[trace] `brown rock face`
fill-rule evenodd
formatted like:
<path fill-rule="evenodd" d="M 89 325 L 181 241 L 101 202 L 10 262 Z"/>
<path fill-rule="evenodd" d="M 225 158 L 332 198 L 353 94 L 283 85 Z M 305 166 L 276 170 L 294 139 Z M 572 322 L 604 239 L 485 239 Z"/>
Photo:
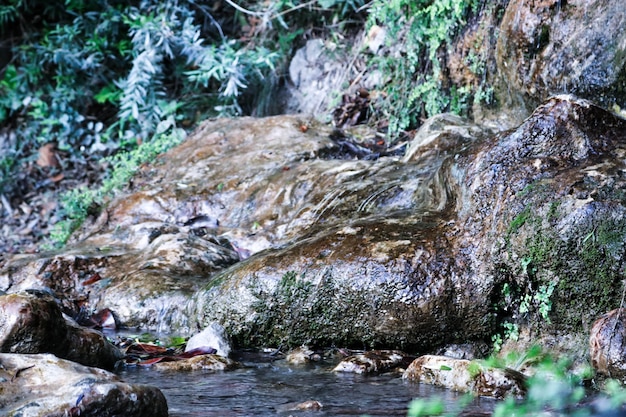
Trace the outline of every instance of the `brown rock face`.
<path fill-rule="evenodd" d="M 0 352 L 19 353 L 52 353 L 62 358 L 72 360 L 85 365 L 111 369 L 122 356 L 118 349 L 108 342 L 102 334 L 94 330 L 83 328 L 63 317 L 60 309 L 50 297 L 40 298 L 30 295 L 20 294 L 0 295 Z"/>
<path fill-rule="evenodd" d="M 551 0 L 535 1 L 513 0 L 508 5 L 501 24 L 496 53 L 498 72 L 500 78 L 499 97 L 504 105 L 516 105 L 522 101 L 529 110 L 553 94 L 570 93 L 609 106 L 616 102 L 623 107 L 626 103 L 626 10 L 621 0 L 585 0 L 569 1 Z"/>
<path fill-rule="evenodd" d="M 600 373 L 613 378 L 624 379 L 626 376 L 626 309 L 621 308 L 613 310 L 599 318 L 594 324 L 590 333 L 590 355 L 593 367 Z"/>
<path fill-rule="evenodd" d="M 455 117 L 439 116 L 425 124 L 403 158 L 386 156 L 376 160 L 345 159 L 345 153 L 329 138 L 330 130 L 313 124 L 304 132 L 299 117 L 209 121 L 182 145 L 162 156 L 159 163 L 134 178 L 135 192 L 110 203 L 107 220 L 82 234 L 85 240 L 61 253 L 13 259 L 0 274 L 1 289 L 13 292 L 32 287 L 52 291 L 69 311 L 79 301 L 96 310 L 110 307 L 123 324 L 190 334 L 214 322 L 222 324 L 237 347 L 258 345 L 384 347 L 425 351 L 450 343 L 489 339 L 503 322 L 525 322 L 539 328 L 580 332 L 591 319 L 619 302 L 626 237 L 626 165 L 626 122 L 589 102 L 569 96 L 556 96 L 538 108 L 519 128 L 493 136 Z"/>

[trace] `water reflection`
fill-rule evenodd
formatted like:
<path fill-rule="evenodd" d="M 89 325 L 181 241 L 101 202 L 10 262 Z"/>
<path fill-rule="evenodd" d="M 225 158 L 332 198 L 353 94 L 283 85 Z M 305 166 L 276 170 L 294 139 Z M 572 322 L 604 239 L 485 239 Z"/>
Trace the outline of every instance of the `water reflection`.
<path fill-rule="evenodd" d="M 194 416 L 202 417 L 255 416 L 296 416 L 300 417 L 345 416 L 406 416 L 408 404 L 413 398 L 441 397 L 452 408 L 463 395 L 427 385 L 413 383 L 402 380 L 399 374 L 372 376 L 332 373 L 332 364 L 319 364 L 308 366 L 291 366 L 281 360 L 273 362 L 244 361 L 244 367 L 235 371 L 223 372 L 203 372 L 181 373 L 162 372 L 147 368 L 128 368 L 120 372 L 121 377 L 128 382 L 148 384 L 159 387 L 167 398 L 171 417 Z M 489 399 L 477 399 L 464 411 L 463 416 L 488 416 L 496 403 Z M 319 410 L 294 410 L 294 405 L 310 400 L 318 401 L 324 406 Z"/>

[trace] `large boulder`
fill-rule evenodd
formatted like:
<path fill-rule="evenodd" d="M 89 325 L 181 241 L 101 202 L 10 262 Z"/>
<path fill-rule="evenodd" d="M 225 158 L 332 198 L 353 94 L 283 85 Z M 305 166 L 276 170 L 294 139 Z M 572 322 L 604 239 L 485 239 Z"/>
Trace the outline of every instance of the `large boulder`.
<path fill-rule="evenodd" d="M 72 320 L 62 314 L 61 310 L 52 298 L 48 296 L 39 297 L 28 294 L 9 294 L 0 296 L 0 352 L 19 353 L 52 353 L 62 358 L 74 361 L 89 366 L 112 369 L 123 356 L 121 352 L 103 336 L 100 332 L 79 326 Z"/>
<path fill-rule="evenodd" d="M 465 241 L 479 261 L 473 266 L 495 281 L 493 315 L 500 324 L 527 323 L 554 331 L 579 332 L 589 328 L 597 316 L 619 304 L 622 292 L 622 272 L 626 255 L 626 176 L 623 156 L 626 152 L 626 121 L 587 101 L 568 96 L 556 96 L 542 105 L 515 131 L 497 136 L 492 143 L 468 158 L 459 209 Z"/>
<path fill-rule="evenodd" d="M 0 381 L 2 393 L 0 397 L 0 414 L 8 416 L 41 417 L 63 417 L 70 416 L 93 417 L 111 417 L 118 416 L 141 417 L 147 416 L 168 417 L 168 407 L 164 396 L 157 388 L 141 385 L 133 385 L 122 382 L 116 375 L 100 369 L 87 367 L 56 357 L 51 354 L 16 354 L 0 353 Z"/>
<path fill-rule="evenodd" d="M 445 344 L 487 340 L 503 330 L 524 324 L 556 331 L 581 332 L 595 316 L 619 302 L 626 227 L 623 166 L 626 121 L 586 101 L 569 96 L 558 96 L 547 101 L 516 129 L 493 136 L 455 117 L 441 115 L 423 125 L 403 158 L 390 156 L 365 160 L 350 156 L 346 149 L 362 147 L 363 138 L 344 133 L 338 142 L 336 131 L 296 116 L 209 121 L 182 145 L 163 155 L 155 165 L 147 167 L 132 181 L 136 190 L 113 201 L 97 222 L 77 235 L 82 241 L 61 253 L 11 259 L 0 275 L 0 281 L 9 292 L 37 286 L 53 292 L 70 309 L 73 298 L 94 309 L 111 308 L 122 324 L 192 334 L 218 321 L 238 346 L 279 345 L 340 345 L 430 350 Z"/>

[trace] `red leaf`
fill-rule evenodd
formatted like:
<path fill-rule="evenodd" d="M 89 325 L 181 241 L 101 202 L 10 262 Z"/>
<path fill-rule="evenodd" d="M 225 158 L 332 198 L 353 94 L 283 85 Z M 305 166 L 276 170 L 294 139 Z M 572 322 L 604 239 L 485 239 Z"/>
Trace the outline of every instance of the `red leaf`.
<path fill-rule="evenodd" d="M 101 280 L 101 276 L 96 272 L 89 278 L 82 282 L 82 285 L 89 285 Z"/>
<path fill-rule="evenodd" d="M 168 351 L 167 350 L 166 348 L 154 345 L 152 344 L 136 343 L 131 346 L 135 351 L 140 351 L 151 354 L 164 354 Z"/>
<path fill-rule="evenodd" d="M 166 358 L 164 357 L 154 357 L 156 358 L 152 358 L 141 361 L 137 363 L 138 365 L 145 366 L 149 366 L 164 360 Z"/>

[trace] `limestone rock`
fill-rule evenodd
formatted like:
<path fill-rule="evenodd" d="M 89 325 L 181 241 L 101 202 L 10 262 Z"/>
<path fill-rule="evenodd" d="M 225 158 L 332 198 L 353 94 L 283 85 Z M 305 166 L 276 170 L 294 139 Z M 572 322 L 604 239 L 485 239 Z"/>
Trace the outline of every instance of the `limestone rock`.
<path fill-rule="evenodd" d="M 0 351 L 14 353 L 52 353 L 60 357 L 90 366 L 112 369 L 117 361 L 122 358 L 121 352 L 114 346 L 99 332 L 79 326 L 72 320 L 64 316 L 55 302 L 50 298 L 41 298 L 26 294 L 0 295 Z"/>
<path fill-rule="evenodd" d="M 219 323 L 213 322 L 208 325 L 203 331 L 191 337 L 186 344 L 185 351 L 189 351 L 196 348 L 203 347 L 211 347 L 217 350 L 217 354 L 224 357 L 228 357 L 230 355 L 231 349 L 225 330 Z"/>
<path fill-rule="evenodd" d="M 465 359 L 456 359 L 443 356 L 425 355 L 414 360 L 403 374 L 403 378 L 417 382 L 435 385 L 462 392 L 472 392 L 477 395 L 502 398 L 508 395 L 519 397 L 525 392 L 524 381 L 525 377 L 518 372 L 508 369 L 490 368 L 486 369 Z"/>
<path fill-rule="evenodd" d="M 549 0 L 533 2 L 515 0 L 509 2 L 500 26 L 496 50 L 498 70 L 502 80 L 499 99 L 506 105 L 516 105 L 522 100 L 530 110 L 553 94 L 570 93 L 609 106 L 617 102 L 621 107 L 626 104 L 626 13 L 622 0 L 601 0 L 567 1 Z"/>
<path fill-rule="evenodd" d="M 156 370 L 169 371 L 185 372 L 202 370 L 209 371 L 222 371 L 234 369 L 240 366 L 239 363 L 221 355 L 215 354 L 208 354 L 206 355 L 199 355 L 191 358 L 173 361 L 162 361 L 152 365 Z"/>
<path fill-rule="evenodd" d="M 312 358 L 315 353 L 314 351 L 305 346 L 304 346 L 291 350 L 286 356 L 285 360 L 289 363 L 293 365 L 300 365 L 311 362 Z"/>
<path fill-rule="evenodd" d="M 408 355 L 399 351 L 376 350 L 372 351 L 368 351 L 351 355 L 341 361 L 333 370 L 335 372 L 343 372 L 361 374 L 372 374 L 385 372 L 391 370 L 404 364 Z"/>
<path fill-rule="evenodd" d="M 14 354 L 0 353 L 0 382 L 2 389 L 0 400 L 0 414 L 30 417 L 56 417 L 75 416 L 110 417 L 118 416 L 141 417 L 145 416 L 168 417 L 168 407 L 164 396 L 157 388 L 140 385 L 133 385 L 122 382 L 115 374 L 96 368 L 91 368 L 58 358 L 50 354 Z"/>
<path fill-rule="evenodd" d="M 322 39 L 311 39 L 301 48 L 297 50 L 289 66 L 289 77 L 290 83 L 287 92 L 286 113 L 300 113 L 313 116 L 326 113 L 331 103 L 330 99 L 332 91 L 338 91 L 345 79 L 346 73 L 345 64 L 339 60 L 331 58 L 333 52 L 328 49 Z"/>
<path fill-rule="evenodd" d="M 1 289 L 10 292 L 33 288 L 53 293 L 68 312 L 75 306 L 112 310 L 123 324 L 188 335 L 217 321 L 239 347 L 297 345 L 387 346 L 428 352 L 447 344 L 488 339 L 502 322 L 516 316 L 536 327 L 551 325 L 553 332 L 581 332 L 590 319 L 620 302 L 626 234 L 625 165 L 626 121 L 589 102 L 572 96 L 555 96 L 543 104 L 516 129 L 493 136 L 456 117 L 441 116 L 424 125 L 405 158 L 385 156 L 375 160 L 346 159 L 338 145 L 329 137 L 333 130 L 297 116 L 208 121 L 183 144 L 163 155 L 159 164 L 145 168 L 133 181 L 142 187 L 111 202 L 104 221 L 81 231 L 82 242 L 64 251 L 11 259 L 0 273 Z M 522 300 L 529 300 L 528 310 L 520 311 Z"/>
<path fill-rule="evenodd" d="M 318 411 L 322 409 L 324 405 L 320 402 L 315 400 L 306 400 L 308 401 L 298 402 L 300 403 L 294 402 L 283 404 L 277 407 L 277 411 L 281 413 L 291 411 Z"/>

